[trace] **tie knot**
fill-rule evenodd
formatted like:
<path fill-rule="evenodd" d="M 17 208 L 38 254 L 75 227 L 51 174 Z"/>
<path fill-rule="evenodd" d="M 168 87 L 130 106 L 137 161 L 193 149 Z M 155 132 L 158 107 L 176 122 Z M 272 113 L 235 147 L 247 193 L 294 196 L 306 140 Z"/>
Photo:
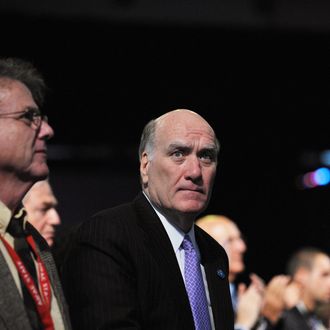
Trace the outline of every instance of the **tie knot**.
<path fill-rule="evenodd" d="M 193 245 L 190 239 L 189 235 L 185 235 L 184 240 L 182 242 L 182 246 L 184 250 L 190 251 L 194 249 Z"/>

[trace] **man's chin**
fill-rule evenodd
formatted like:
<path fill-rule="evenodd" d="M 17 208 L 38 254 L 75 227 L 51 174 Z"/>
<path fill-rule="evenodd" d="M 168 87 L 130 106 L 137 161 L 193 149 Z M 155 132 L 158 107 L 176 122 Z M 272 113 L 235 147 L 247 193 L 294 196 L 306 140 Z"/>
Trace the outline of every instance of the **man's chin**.
<path fill-rule="evenodd" d="M 181 207 L 178 209 L 180 209 L 182 213 L 191 214 L 196 214 L 196 215 L 202 212 L 206 207 L 205 202 L 194 200 L 190 200 L 192 201 L 182 203 Z"/>
<path fill-rule="evenodd" d="M 40 166 L 37 168 L 31 169 L 28 171 L 21 174 L 20 176 L 22 180 L 22 181 L 29 182 L 35 182 L 43 180 L 47 178 L 49 174 L 49 169 L 47 165 L 45 164 L 44 166 Z"/>
<path fill-rule="evenodd" d="M 32 173 L 31 174 L 32 177 L 37 181 L 43 180 L 47 178 L 49 174 L 49 171 L 48 166 L 43 167 L 45 168 L 39 170 Z"/>

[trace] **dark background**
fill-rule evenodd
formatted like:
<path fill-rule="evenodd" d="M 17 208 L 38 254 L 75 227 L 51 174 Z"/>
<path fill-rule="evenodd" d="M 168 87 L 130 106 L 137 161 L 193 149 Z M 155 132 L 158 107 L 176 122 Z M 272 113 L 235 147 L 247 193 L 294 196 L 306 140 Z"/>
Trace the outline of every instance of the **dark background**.
<path fill-rule="evenodd" d="M 284 265 L 290 253 L 300 246 L 313 245 L 330 251 L 329 232 L 329 185 L 310 189 L 302 189 L 299 184 L 300 176 L 320 166 L 318 153 L 330 148 L 329 123 L 329 95 L 330 23 L 324 14 L 330 10 L 326 2 L 264 1 L 219 3 L 213 2 L 176 2 L 168 1 L 167 5 L 145 1 L 117 1 L 71 4 L 32 1 L 28 3 L 17 1 L 0 4 L 1 56 L 19 56 L 32 61 L 43 73 L 50 89 L 45 108 L 56 134 L 49 144 L 50 179 L 59 202 L 59 209 L 64 227 L 82 221 L 98 210 L 131 200 L 139 190 L 137 147 L 142 129 L 147 121 L 175 108 L 189 108 L 203 115 L 215 129 L 222 146 L 213 197 L 206 213 L 223 213 L 235 220 L 247 238 L 249 248 L 246 257 L 248 271 L 255 271 L 267 280 L 273 275 L 284 271 Z"/>

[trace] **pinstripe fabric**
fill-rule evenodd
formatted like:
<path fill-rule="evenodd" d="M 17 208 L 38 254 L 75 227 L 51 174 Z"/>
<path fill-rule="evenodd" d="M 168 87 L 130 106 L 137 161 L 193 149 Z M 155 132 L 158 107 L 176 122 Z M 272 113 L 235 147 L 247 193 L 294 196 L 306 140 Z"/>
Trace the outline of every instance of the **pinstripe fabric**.
<path fill-rule="evenodd" d="M 76 241 L 63 267 L 62 280 L 69 305 L 73 328 L 77 330 L 108 329 L 194 330 L 192 314 L 181 273 L 170 241 L 162 224 L 142 193 L 131 203 L 103 211 L 81 225 L 77 232 Z M 223 249 L 209 236 L 196 227 L 196 238 L 200 248 L 209 287 L 215 321 L 216 329 L 233 330 L 233 319 L 228 280 L 219 278 L 216 274 L 218 267 L 228 272 L 228 261 Z"/>

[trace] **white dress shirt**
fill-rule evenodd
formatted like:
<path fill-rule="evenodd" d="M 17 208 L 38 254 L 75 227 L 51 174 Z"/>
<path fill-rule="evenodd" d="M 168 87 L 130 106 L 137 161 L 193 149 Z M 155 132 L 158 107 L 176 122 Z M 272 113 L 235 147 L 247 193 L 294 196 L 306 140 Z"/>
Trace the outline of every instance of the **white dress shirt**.
<path fill-rule="evenodd" d="M 147 199 L 157 214 L 160 220 L 163 225 L 170 240 L 178 262 L 184 282 L 185 280 L 184 274 L 185 252 L 181 245 L 185 235 L 188 234 L 197 254 L 200 261 L 200 252 L 195 238 L 194 225 L 187 234 L 182 231 L 182 230 L 175 226 L 161 213 L 154 206 L 151 202 L 146 194 L 144 194 Z M 209 314 L 210 314 L 211 326 L 213 330 L 215 329 L 212 308 L 210 301 L 209 293 L 208 288 L 205 271 L 203 266 L 204 265 L 200 264 L 207 299 Z"/>

